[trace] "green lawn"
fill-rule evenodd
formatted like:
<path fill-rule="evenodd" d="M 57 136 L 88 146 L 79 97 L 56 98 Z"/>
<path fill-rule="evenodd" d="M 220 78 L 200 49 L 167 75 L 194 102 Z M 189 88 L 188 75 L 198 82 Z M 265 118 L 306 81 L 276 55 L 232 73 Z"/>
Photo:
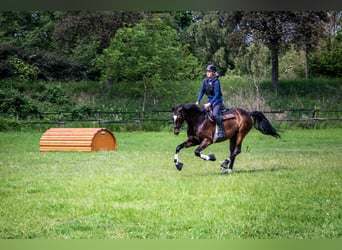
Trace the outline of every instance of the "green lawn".
<path fill-rule="evenodd" d="M 136 132 L 114 133 L 118 144 L 118 151 L 104 152 L 39 152 L 39 141 L 42 133 L 34 132 L 18 132 L 0 133 L 0 238 L 26 239 L 30 238 L 49 239 L 231 239 L 239 238 L 246 239 L 258 238 L 267 239 L 342 239 L 341 199 L 342 159 L 342 129 L 306 130 L 297 130 L 283 131 L 281 140 L 263 135 L 254 130 L 246 137 L 243 146 L 243 151 L 236 159 L 233 175 L 221 174 L 220 164 L 228 155 L 228 141 L 213 145 L 203 152 L 207 154 L 215 153 L 218 160 L 214 162 L 206 162 L 194 156 L 194 148 L 184 149 L 180 153 L 180 159 L 185 165 L 181 172 L 177 171 L 173 162 L 175 147 L 186 138 L 184 129 L 178 137 L 169 132 Z"/>

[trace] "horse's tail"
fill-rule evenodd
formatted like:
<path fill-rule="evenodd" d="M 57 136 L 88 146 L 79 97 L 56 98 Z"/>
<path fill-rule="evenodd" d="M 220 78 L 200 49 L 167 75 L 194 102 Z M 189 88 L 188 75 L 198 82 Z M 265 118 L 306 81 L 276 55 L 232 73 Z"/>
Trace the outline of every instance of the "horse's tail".
<path fill-rule="evenodd" d="M 253 124 L 256 129 L 262 133 L 266 135 L 270 135 L 276 138 L 280 138 L 280 136 L 277 131 L 271 124 L 269 121 L 262 112 L 258 111 L 252 111 L 254 112 L 249 112 L 250 115 L 253 119 Z"/>

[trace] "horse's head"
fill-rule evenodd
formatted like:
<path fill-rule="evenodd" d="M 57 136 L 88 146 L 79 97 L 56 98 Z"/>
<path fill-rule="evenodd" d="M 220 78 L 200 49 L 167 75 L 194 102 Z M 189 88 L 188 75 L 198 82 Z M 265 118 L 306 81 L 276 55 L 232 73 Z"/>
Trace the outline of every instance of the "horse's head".
<path fill-rule="evenodd" d="M 173 131 L 175 135 L 178 135 L 180 131 L 180 129 L 183 124 L 185 120 L 184 107 L 183 105 L 179 105 L 172 107 L 173 117 Z"/>

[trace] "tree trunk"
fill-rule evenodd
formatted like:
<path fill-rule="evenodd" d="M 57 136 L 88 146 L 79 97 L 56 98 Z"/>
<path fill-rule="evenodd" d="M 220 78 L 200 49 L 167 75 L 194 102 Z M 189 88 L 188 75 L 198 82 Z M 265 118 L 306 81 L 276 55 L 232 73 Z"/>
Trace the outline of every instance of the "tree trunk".
<path fill-rule="evenodd" d="M 279 65 L 278 56 L 279 50 L 277 45 L 272 45 L 271 51 L 272 65 L 272 74 L 271 85 L 275 88 L 277 88 L 279 84 L 278 80 L 279 76 Z"/>
<path fill-rule="evenodd" d="M 309 73 L 309 64 L 308 66 L 309 60 L 309 53 L 307 47 L 305 47 L 305 75 L 306 79 L 308 79 Z"/>
<path fill-rule="evenodd" d="M 144 91 L 143 100 L 141 114 L 141 119 L 144 120 L 145 116 L 145 108 L 147 97 L 147 85 L 144 81 Z"/>

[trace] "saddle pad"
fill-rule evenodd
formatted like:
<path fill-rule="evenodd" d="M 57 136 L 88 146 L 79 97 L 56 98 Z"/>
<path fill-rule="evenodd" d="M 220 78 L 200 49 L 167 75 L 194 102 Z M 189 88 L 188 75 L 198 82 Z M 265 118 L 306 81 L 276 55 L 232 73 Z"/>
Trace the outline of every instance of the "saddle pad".
<path fill-rule="evenodd" d="M 235 118 L 235 117 L 231 110 L 230 109 L 226 109 L 226 108 L 222 110 L 221 111 L 222 119 L 225 120 Z"/>
<path fill-rule="evenodd" d="M 225 109 L 221 111 L 222 120 L 226 120 L 235 118 L 235 115 L 229 110 L 231 109 Z M 211 122 L 215 122 L 214 117 L 213 119 L 212 114 L 211 112 L 209 116 L 208 116 Z"/>
<path fill-rule="evenodd" d="M 226 113 L 222 115 L 222 119 L 225 120 L 235 118 L 234 114 L 232 113 Z"/>

